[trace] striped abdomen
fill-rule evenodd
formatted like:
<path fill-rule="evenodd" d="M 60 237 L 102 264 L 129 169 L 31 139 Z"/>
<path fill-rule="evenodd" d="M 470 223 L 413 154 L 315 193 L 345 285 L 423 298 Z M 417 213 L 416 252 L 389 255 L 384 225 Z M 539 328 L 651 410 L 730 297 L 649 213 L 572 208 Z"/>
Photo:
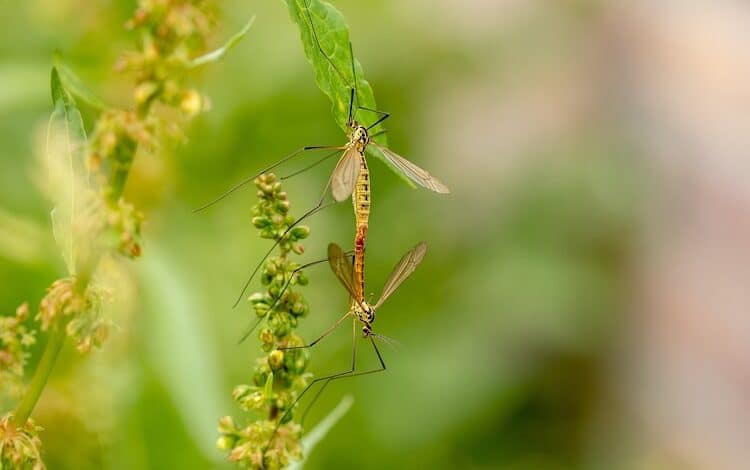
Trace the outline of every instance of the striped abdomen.
<path fill-rule="evenodd" d="M 355 287 L 360 301 L 364 301 L 364 261 L 366 240 L 370 209 L 370 190 L 369 171 L 364 154 L 360 152 L 360 171 L 356 182 L 352 200 L 355 214 L 356 231 L 354 247 L 355 251 L 354 256 L 354 265 Z"/>

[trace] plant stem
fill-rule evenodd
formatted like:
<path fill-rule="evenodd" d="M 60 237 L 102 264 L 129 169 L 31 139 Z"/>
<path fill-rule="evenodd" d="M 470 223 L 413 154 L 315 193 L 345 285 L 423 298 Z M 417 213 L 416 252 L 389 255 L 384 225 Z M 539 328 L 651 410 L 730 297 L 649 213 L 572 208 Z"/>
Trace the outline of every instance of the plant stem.
<path fill-rule="evenodd" d="M 24 425 L 30 416 L 46 384 L 66 337 L 65 326 L 62 322 L 58 322 L 53 328 L 44 350 L 43 354 L 35 370 L 34 375 L 21 400 L 15 411 L 13 418 L 15 425 L 19 427 Z"/>

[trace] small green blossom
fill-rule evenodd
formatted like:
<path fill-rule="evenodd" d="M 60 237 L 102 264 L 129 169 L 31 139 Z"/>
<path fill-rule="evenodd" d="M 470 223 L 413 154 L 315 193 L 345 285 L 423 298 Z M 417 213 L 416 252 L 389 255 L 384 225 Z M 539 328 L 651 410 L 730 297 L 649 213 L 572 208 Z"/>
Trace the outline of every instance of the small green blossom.
<path fill-rule="evenodd" d="M 296 220 L 289 214 L 290 204 L 274 174 L 265 174 L 256 179 L 259 201 L 253 209 L 252 223 L 259 230 L 260 236 L 278 242 L 278 255 L 265 261 L 260 274 L 261 283 L 267 290 L 250 294 L 248 300 L 257 317 L 264 322 L 258 333 L 262 349 L 267 355 L 257 359 L 251 384 L 238 385 L 231 396 L 244 411 L 262 415 L 261 419 L 251 422 L 246 427 L 238 426 L 229 415 L 219 421 L 220 437 L 216 445 L 227 453 L 229 460 L 244 468 L 261 469 L 277 469 L 286 467 L 293 460 L 299 460 L 302 456 L 300 441 L 302 429 L 289 411 L 299 394 L 310 382 L 312 375 L 306 372 L 309 361 L 309 353 L 306 349 L 282 350 L 278 347 L 302 346 L 305 342 L 294 332 L 300 318 L 308 314 L 309 306 L 301 293 L 294 291 L 294 287 L 306 285 L 308 281 L 302 271 L 298 271 L 300 264 L 289 259 L 292 253 L 301 254 L 305 250 L 299 242 L 309 236 L 309 227 L 296 226 L 289 230 Z M 282 417 L 282 423 L 274 435 L 274 430 Z"/>

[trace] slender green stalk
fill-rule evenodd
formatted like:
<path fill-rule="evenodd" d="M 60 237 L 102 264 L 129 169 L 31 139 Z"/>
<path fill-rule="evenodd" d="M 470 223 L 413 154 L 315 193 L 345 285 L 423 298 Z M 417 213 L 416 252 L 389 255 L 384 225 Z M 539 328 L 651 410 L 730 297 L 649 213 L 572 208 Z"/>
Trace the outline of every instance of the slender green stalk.
<path fill-rule="evenodd" d="M 16 425 L 20 427 L 24 425 L 30 416 L 47 382 L 66 337 L 64 325 L 59 322 L 52 330 L 42 356 L 36 368 L 32 379 L 13 415 L 13 419 Z"/>

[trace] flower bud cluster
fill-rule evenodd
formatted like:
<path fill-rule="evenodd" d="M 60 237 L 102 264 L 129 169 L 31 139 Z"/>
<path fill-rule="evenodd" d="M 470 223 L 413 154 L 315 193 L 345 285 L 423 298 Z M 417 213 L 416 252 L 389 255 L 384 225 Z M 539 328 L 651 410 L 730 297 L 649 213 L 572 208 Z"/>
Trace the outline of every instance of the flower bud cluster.
<path fill-rule="evenodd" d="M 293 420 L 293 413 L 289 412 L 300 392 L 311 381 L 311 374 L 306 372 L 309 361 L 308 349 L 278 349 L 304 345 L 302 338 L 295 333 L 299 320 L 309 313 L 309 305 L 301 294 L 294 291 L 294 287 L 307 285 L 308 280 L 298 264 L 290 259 L 291 254 L 302 254 L 305 250 L 299 242 L 309 236 L 309 228 L 305 226 L 293 226 L 296 220 L 291 216 L 289 198 L 274 174 L 263 174 L 255 180 L 259 201 L 253 209 L 253 224 L 260 232 L 261 237 L 278 242 L 278 255 L 264 262 L 260 276 L 265 291 L 252 294 L 248 300 L 261 324 L 258 334 L 265 355 L 257 360 L 251 384 L 238 385 L 233 391 L 233 398 L 243 410 L 262 416 L 244 427 L 236 425 L 231 416 L 220 419 L 218 447 L 227 452 L 230 460 L 245 468 L 283 469 L 292 460 L 301 458 L 300 438 L 302 430 L 300 425 Z M 282 423 L 274 436 L 274 431 L 280 419 Z"/>
<path fill-rule="evenodd" d="M 193 88 L 185 87 L 183 83 L 185 72 L 191 59 L 205 48 L 207 38 L 215 24 L 215 14 L 213 2 L 202 0 L 141 0 L 134 16 L 127 22 L 127 27 L 141 33 L 142 40 L 140 49 L 122 57 L 118 63 L 117 68 L 135 73 L 137 82 L 134 91 L 136 109 L 140 112 L 147 109 L 156 101 L 179 110 L 189 117 L 194 116 L 209 106 L 208 100 Z"/>

